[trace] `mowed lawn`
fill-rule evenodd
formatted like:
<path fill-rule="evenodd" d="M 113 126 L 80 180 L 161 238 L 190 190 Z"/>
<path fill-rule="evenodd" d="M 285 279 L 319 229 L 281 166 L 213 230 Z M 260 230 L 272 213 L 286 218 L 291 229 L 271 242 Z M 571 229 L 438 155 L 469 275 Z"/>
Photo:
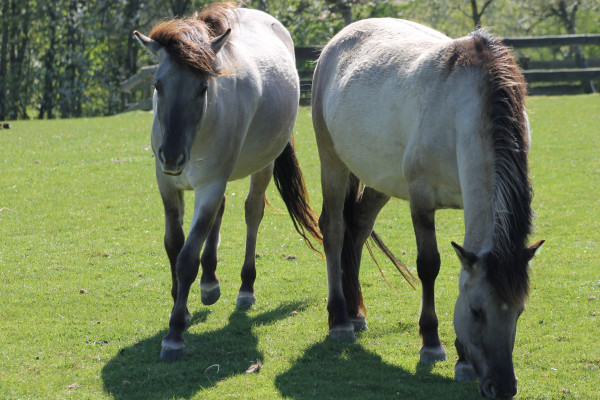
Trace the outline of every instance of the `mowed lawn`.
<path fill-rule="evenodd" d="M 337 343 L 327 339 L 325 260 L 308 249 L 294 230 L 273 184 L 267 194 L 274 208 L 267 210 L 259 235 L 258 252 L 257 304 L 248 311 L 235 311 L 245 233 L 243 203 L 248 185 L 247 179 L 229 183 L 218 269 L 223 297 L 211 307 L 201 305 L 198 284 L 193 287 L 189 305 L 194 320 L 186 335 L 186 356 L 172 364 L 158 361 L 161 339 L 166 333 L 171 305 L 168 263 L 163 247 L 163 211 L 154 179 L 154 161 L 148 144 L 152 114 L 139 112 L 93 119 L 12 122 L 12 130 L 0 130 L 0 399 L 212 399 L 235 398 L 262 399 L 479 399 L 476 383 L 453 382 L 455 355 L 452 317 L 460 266 L 449 241 L 463 241 L 462 211 L 440 211 L 437 215 L 438 240 L 443 264 L 436 286 L 441 338 L 446 345 L 449 360 L 429 367 L 418 365 L 420 288 L 414 292 L 379 254 L 379 261 L 398 293 L 389 288 L 371 259 L 364 259 L 361 277 L 368 314 L 369 331 L 359 334 L 355 343 Z M 532 289 L 528 307 L 519 322 L 514 354 L 520 399 L 600 399 L 600 95 L 529 98 L 528 105 L 533 137 L 530 161 L 535 193 L 536 231 L 531 240 L 547 239 L 531 266 Z M 378 218 L 376 230 L 415 273 L 415 243 L 407 202 L 391 201 Z M 295 132 L 298 154 L 316 211 L 321 209 L 319 165 L 309 108 L 301 107 Z M 247 375 L 246 370 L 259 360 L 263 368 Z"/>

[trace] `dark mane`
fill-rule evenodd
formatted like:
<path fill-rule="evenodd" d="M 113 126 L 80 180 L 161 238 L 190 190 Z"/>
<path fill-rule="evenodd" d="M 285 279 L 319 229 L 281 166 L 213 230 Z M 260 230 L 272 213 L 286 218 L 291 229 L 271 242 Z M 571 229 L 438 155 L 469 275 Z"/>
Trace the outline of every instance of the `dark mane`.
<path fill-rule="evenodd" d="M 232 24 L 232 15 L 229 10 L 238 7 L 233 3 L 216 3 L 209 6 L 200 12 L 184 19 L 178 18 L 159 23 L 153 27 L 150 37 L 163 45 L 171 56 L 178 62 L 190 68 L 195 71 L 213 76 L 218 76 L 222 74 L 214 66 L 215 55 L 211 47 L 211 39 L 223 35 Z"/>
<path fill-rule="evenodd" d="M 446 60 L 446 67 L 450 71 L 459 66 L 481 66 L 487 73 L 488 85 L 489 89 L 486 100 L 486 108 L 489 112 L 488 119 L 491 123 L 494 157 L 494 195 L 493 202 L 494 218 L 493 247 L 485 261 L 488 279 L 503 300 L 512 303 L 522 303 L 529 294 L 528 256 L 525 250 L 527 238 L 532 229 L 533 213 L 531 209 L 532 188 L 529 180 L 527 154 L 529 143 L 527 132 L 527 122 L 525 114 L 526 83 L 516 63 L 507 48 L 498 40 L 484 30 L 478 29 L 466 38 L 457 39 Z"/>

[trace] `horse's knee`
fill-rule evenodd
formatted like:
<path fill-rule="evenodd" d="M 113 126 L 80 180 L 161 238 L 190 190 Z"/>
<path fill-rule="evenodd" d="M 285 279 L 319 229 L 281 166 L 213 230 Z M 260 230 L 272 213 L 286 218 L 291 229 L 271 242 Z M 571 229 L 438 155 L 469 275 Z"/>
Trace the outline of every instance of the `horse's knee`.
<path fill-rule="evenodd" d="M 441 262 L 439 251 L 435 250 L 437 251 L 419 253 L 417 257 L 417 270 L 419 278 L 423 282 L 433 282 L 437 277 L 439 273 Z"/>

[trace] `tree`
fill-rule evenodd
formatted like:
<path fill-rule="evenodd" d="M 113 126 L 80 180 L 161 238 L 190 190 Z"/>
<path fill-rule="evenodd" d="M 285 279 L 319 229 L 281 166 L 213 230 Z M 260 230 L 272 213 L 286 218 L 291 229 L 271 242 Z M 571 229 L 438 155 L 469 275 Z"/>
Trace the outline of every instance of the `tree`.
<path fill-rule="evenodd" d="M 563 32 L 569 34 L 576 34 L 578 18 L 580 13 L 591 10 L 594 7 L 598 8 L 598 4 L 592 1 L 582 0 L 546 0 L 542 1 L 535 1 L 530 5 L 532 14 L 537 16 L 538 22 L 549 19 L 558 22 L 563 29 Z M 579 46 L 571 46 L 568 57 L 574 59 L 575 63 L 578 68 L 586 68 L 588 65 L 587 61 Z M 593 81 L 582 81 L 582 87 L 585 93 L 591 93 L 596 91 Z"/>
<path fill-rule="evenodd" d="M 54 83 L 56 79 L 56 67 L 57 25 L 59 24 L 57 7 L 55 2 L 42 2 L 40 6 L 43 14 L 47 16 L 48 23 L 47 32 L 48 47 L 43 54 L 42 58 L 43 62 L 43 84 L 41 93 L 42 95 L 40 102 L 38 118 L 43 119 L 45 115 L 49 119 L 54 118 L 55 96 L 55 88 Z"/>
<path fill-rule="evenodd" d="M 7 112 L 6 96 L 8 64 L 8 46 L 11 39 L 9 35 L 10 7 L 10 0 L 3 0 L 2 5 L 2 17 L 1 21 L 2 27 L 2 35 L 0 47 L 0 119 L 5 119 Z"/>
<path fill-rule="evenodd" d="M 473 21 L 473 26 L 477 28 L 481 26 L 481 18 L 485 12 L 488 7 L 495 1 L 493 0 L 485 0 L 483 4 L 480 9 L 478 6 L 477 0 L 470 0 L 471 9 L 471 13 L 470 15 Z"/>

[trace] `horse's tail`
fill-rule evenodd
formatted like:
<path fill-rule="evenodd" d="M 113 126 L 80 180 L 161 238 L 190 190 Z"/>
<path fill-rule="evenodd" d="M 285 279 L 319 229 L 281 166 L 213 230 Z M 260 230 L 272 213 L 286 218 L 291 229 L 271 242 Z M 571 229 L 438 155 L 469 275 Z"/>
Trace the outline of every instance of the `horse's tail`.
<path fill-rule="evenodd" d="M 361 199 L 360 181 L 354 174 L 350 174 L 349 181 L 344 207 L 345 232 L 341 258 L 342 270 L 342 283 L 347 306 L 349 311 L 361 309 L 363 313 L 366 313 L 359 281 L 359 273 L 360 261 L 358 258 L 359 253 L 356 250 L 352 234 L 352 230 L 357 209 Z M 396 257 L 377 234 L 373 229 L 370 234 L 370 241 L 375 244 L 394 265 L 414 290 L 415 288 L 414 283 L 416 280 L 405 265 Z M 387 278 L 376 259 L 368 240 L 366 245 L 370 255 L 380 271 L 383 278 L 392 289 L 396 291 Z"/>
<path fill-rule="evenodd" d="M 351 173 L 349 179 L 343 212 L 345 231 L 341 255 L 342 281 L 343 294 L 346 301 L 347 309 L 349 313 L 360 310 L 366 315 L 366 310 L 363 299 L 359 278 L 360 261 L 354 241 L 352 231 L 355 222 L 354 218 L 358 204 L 360 200 L 360 182 L 356 176 Z"/>
<path fill-rule="evenodd" d="M 323 243 L 322 235 L 318 225 L 318 217 L 311 207 L 307 189 L 296 157 L 293 139 L 290 139 L 283 151 L 275 160 L 274 167 L 273 176 L 275 184 L 283 200 L 290 215 L 295 228 L 302 237 L 308 246 L 314 251 L 320 253 L 313 245 L 308 236 L 312 236 L 319 244 Z"/>

